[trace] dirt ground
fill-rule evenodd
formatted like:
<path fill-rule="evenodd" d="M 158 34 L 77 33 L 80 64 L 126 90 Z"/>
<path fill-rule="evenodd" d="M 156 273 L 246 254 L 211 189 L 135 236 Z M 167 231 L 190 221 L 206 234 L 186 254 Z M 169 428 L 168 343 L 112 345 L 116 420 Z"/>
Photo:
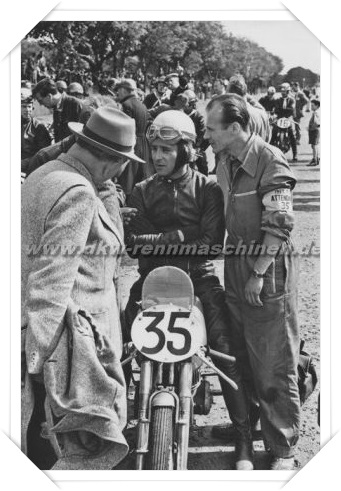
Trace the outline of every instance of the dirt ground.
<path fill-rule="evenodd" d="M 305 341 L 305 348 L 314 358 L 318 375 L 319 375 L 320 346 L 319 337 L 320 315 L 319 293 L 320 283 L 319 256 L 317 248 L 320 244 L 320 176 L 319 167 L 305 167 L 311 159 L 311 149 L 308 143 L 307 129 L 310 113 L 306 113 L 301 122 L 302 134 L 301 144 L 298 148 L 298 156 L 299 162 L 291 165 L 298 182 L 294 193 L 295 229 L 293 236 L 297 248 L 305 253 L 300 259 L 299 294 L 299 316 L 301 336 Z M 195 416 L 195 423 L 190 432 L 190 442 L 188 470 L 216 470 L 233 469 L 233 455 L 234 447 L 228 431 L 224 440 L 214 438 L 211 433 L 213 426 L 220 425 L 226 426 L 230 421 L 221 396 L 216 395 L 209 416 Z M 319 450 L 320 438 L 317 420 L 317 399 L 319 388 L 319 384 L 302 409 L 301 431 L 296 456 L 296 468 L 302 468 Z M 117 469 L 134 469 L 135 426 L 137 421 L 133 419 L 132 410 L 133 390 L 129 392 L 129 414 L 131 418 L 125 433 L 130 446 L 130 452 L 128 456 Z M 122 290 L 124 302 L 128 300 L 130 287 L 138 277 L 136 261 L 125 257 L 122 275 Z M 261 436 L 261 431 L 254 433 L 255 469 L 267 469 L 269 464 L 269 456 L 265 451 Z M 223 261 L 216 261 L 216 271 L 223 283 Z M 215 389 L 219 389 L 219 384 L 215 376 L 212 380 Z M 308 254 L 312 244 L 314 245 L 313 254 Z M 291 158 L 290 150 L 287 157 Z"/>

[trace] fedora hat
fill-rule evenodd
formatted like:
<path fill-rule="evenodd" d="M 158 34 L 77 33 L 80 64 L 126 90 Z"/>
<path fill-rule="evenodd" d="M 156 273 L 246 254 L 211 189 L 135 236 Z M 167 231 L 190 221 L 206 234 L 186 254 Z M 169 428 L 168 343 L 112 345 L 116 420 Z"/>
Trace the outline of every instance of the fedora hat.
<path fill-rule="evenodd" d="M 120 88 L 125 88 L 125 89 L 133 91 L 133 90 L 137 90 L 137 85 L 134 79 L 123 79 L 115 85 L 115 90 L 119 89 Z"/>
<path fill-rule="evenodd" d="M 97 148 L 109 154 L 123 156 L 138 162 L 145 163 L 142 159 L 135 155 L 134 148 L 136 142 L 135 125 L 135 120 L 130 117 L 115 107 L 110 105 L 106 105 L 101 107 L 94 111 L 85 125 L 74 122 L 69 122 L 68 125 L 70 129 L 75 135 Z"/>

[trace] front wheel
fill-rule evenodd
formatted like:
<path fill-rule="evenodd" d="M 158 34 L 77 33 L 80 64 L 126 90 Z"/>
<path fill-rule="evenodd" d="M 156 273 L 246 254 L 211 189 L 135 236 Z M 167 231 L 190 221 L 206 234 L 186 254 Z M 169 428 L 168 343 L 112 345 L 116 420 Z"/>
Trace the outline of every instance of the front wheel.
<path fill-rule="evenodd" d="M 155 406 L 152 411 L 151 422 L 151 427 L 149 443 L 148 466 L 148 470 L 173 470 L 174 465 L 173 444 L 173 416 L 174 408 L 167 406 Z"/>

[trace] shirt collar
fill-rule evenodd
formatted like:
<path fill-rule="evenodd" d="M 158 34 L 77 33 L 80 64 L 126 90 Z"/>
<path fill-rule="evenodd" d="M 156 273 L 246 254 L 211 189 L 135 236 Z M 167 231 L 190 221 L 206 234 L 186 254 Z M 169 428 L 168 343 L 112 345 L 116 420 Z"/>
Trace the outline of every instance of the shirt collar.
<path fill-rule="evenodd" d="M 239 154 L 235 157 L 229 156 L 229 160 L 234 160 L 232 159 L 238 160 L 241 164 L 241 168 L 247 173 L 251 176 L 254 177 L 256 173 L 257 169 L 257 165 L 258 159 L 253 149 L 253 145 L 256 138 L 256 134 L 252 133 L 245 145 Z"/>

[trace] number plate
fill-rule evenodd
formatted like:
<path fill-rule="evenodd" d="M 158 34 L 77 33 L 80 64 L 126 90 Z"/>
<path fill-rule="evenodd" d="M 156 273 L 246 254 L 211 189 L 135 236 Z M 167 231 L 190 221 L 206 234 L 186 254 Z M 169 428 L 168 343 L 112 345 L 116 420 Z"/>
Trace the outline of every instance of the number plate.
<path fill-rule="evenodd" d="M 149 358 L 161 362 L 169 363 L 183 360 L 192 356 L 202 344 L 202 328 L 198 326 L 196 321 L 198 317 L 193 315 L 190 311 L 184 308 L 176 307 L 169 305 L 159 305 L 147 309 L 138 315 L 133 324 L 131 334 L 133 343 L 140 352 Z M 201 313 L 202 319 L 203 323 L 203 317 Z"/>

